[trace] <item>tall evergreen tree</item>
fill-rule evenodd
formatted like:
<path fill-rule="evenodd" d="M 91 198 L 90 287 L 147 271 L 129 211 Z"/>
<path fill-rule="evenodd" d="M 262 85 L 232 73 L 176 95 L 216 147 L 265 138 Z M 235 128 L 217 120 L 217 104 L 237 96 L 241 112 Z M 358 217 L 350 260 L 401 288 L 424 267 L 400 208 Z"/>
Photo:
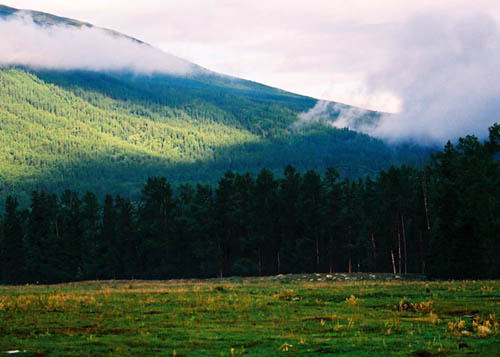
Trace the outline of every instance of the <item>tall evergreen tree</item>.
<path fill-rule="evenodd" d="M 139 230 L 142 241 L 142 260 L 145 267 L 145 276 L 149 278 L 157 278 L 168 277 L 173 267 L 169 259 L 175 252 L 169 251 L 169 246 L 173 238 L 172 233 L 174 230 L 174 214 L 176 205 L 170 183 L 163 177 L 149 178 L 146 184 L 141 191 L 142 194 L 139 209 Z"/>
<path fill-rule="evenodd" d="M 281 236 L 281 248 L 277 257 L 278 272 L 283 271 L 298 272 L 307 270 L 303 262 L 303 252 L 309 248 L 309 244 L 303 240 L 303 227 L 301 223 L 299 206 L 300 198 L 300 189 L 302 180 L 301 176 L 293 166 L 287 165 L 284 170 L 284 177 L 280 180 L 279 191 L 279 203 L 280 217 L 279 221 Z"/>
<path fill-rule="evenodd" d="M 59 217 L 59 228 L 61 251 L 61 255 L 59 261 L 61 273 L 64 272 L 65 280 L 78 280 L 83 278 L 82 255 L 83 231 L 82 203 L 77 194 L 69 190 L 65 190 L 60 198 L 60 208 L 58 213 Z"/>
<path fill-rule="evenodd" d="M 116 225 L 116 239 L 115 246 L 117 269 L 116 274 L 118 278 L 132 279 L 138 276 L 139 269 L 138 264 L 140 260 L 138 242 L 137 226 L 135 220 L 135 211 L 130 201 L 121 197 L 119 195 L 115 197 Z"/>
<path fill-rule="evenodd" d="M 27 232 L 27 254 L 26 258 L 27 280 L 30 282 L 54 282 L 61 281 L 65 278 L 60 269 L 59 259 L 61 254 L 62 246 L 60 240 L 60 234 L 58 214 L 58 203 L 56 195 L 50 195 L 44 191 L 34 191 L 32 194 L 31 211 L 29 217 Z"/>
<path fill-rule="evenodd" d="M 25 278 L 24 263 L 25 265 L 25 248 L 23 240 L 23 224 L 20 213 L 18 209 L 19 204 L 18 204 L 17 200 L 10 196 L 7 196 L 6 203 L 5 218 L 3 222 L 3 236 L 1 253 L 2 265 L 2 280 L 8 283 L 22 283 Z"/>
<path fill-rule="evenodd" d="M 91 192 L 86 192 L 82 199 L 82 224 L 83 228 L 82 243 L 82 263 L 83 275 L 88 279 L 97 279 L 99 275 L 99 265 L 100 241 L 102 225 L 101 218 L 101 208 L 96 195 Z"/>
<path fill-rule="evenodd" d="M 326 171 L 323 184 L 325 191 L 325 228 L 327 236 L 327 241 L 326 245 L 327 249 L 328 271 L 333 274 L 335 267 L 335 256 L 337 252 L 337 247 L 341 238 L 341 224 L 340 226 L 342 210 L 342 189 L 340 181 L 339 183 L 340 173 L 334 168 L 328 168 Z"/>
<path fill-rule="evenodd" d="M 196 192 L 193 198 L 190 217 L 190 222 L 192 222 L 193 252 L 193 263 L 199 276 L 206 277 L 214 276 L 220 273 L 220 266 L 215 258 L 218 253 L 218 239 L 216 231 L 218 225 L 215 217 L 215 207 L 214 194 L 211 186 L 198 184 L 196 187 Z"/>
<path fill-rule="evenodd" d="M 106 195 L 103 206 L 102 227 L 99 248 L 99 254 L 100 262 L 98 270 L 98 278 L 113 279 L 117 277 L 117 264 L 118 266 L 117 257 L 117 240 L 116 233 L 117 235 L 116 211 L 114 199 L 111 195 Z"/>
<path fill-rule="evenodd" d="M 172 257 L 175 261 L 176 270 L 175 275 L 181 277 L 196 275 L 198 267 L 193 264 L 193 253 L 196 249 L 196 237 L 195 228 L 197 223 L 193 216 L 193 209 L 195 196 L 196 192 L 194 188 L 191 184 L 182 184 L 177 191 L 177 206 L 174 225 L 175 227 L 174 238 L 174 249 L 176 253 Z"/>
<path fill-rule="evenodd" d="M 321 272 L 323 240 L 323 230 L 325 218 L 325 210 L 323 186 L 320 175 L 313 170 L 311 170 L 304 174 L 301 186 L 300 200 L 301 222 L 304 228 L 304 234 L 302 239 L 309 242 L 310 248 L 307 250 L 311 252 L 309 256 L 315 259 L 312 259 L 311 269 L 317 272 Z"/>
<path fill-rule="evenodd" d="M 232 171 L 228 170 L 221 179 L 218 184 L 215 194 L 215 214 L 217 225 L 216 231 L 217 243 L 217 257 L 219 268 L 219 273 L 220 277 L 229 275 L 231 271 L 231 266 L 234 260 L 234 254 L 237 236 L 239 228 L 236 213 L 236 201 L 234 183 L 235 179 L 235 175 Z"/>
<path fill-rule="evenodd" d="M 259 272 L 258 257 L 254 244 L 255 240 L 254 225 L 254 214 L 253 195 L 255 188 L 255 179 L 248 173 L 244 174 L 236 174 L 234 181 L 234 199 L 235 209 L 234 214 L 235 232 L 235 236 L 231 243 L 233 254 L 237 257 L 231 266 L 231 270 L 234 274 L 243 275 L 254 275 Z"/>
<path fill-rule="evenodd" d="M 273 173 L 267 169 L 262 169 L 259 173 L 256 182 L 253 195 L 253 222 L 255 234 L 254 245 L 257 256 L 259 274 L 263 274 L 263 272 L 272 273 L 279 273 L 278 264 L 278 257 L 281 246 L 281 236 L 279 235 L 278 226 L 279 209 L 278 202 L 278 181 L 274 179 Z M 269 267 L 265 262 L 269 260 Z"/>

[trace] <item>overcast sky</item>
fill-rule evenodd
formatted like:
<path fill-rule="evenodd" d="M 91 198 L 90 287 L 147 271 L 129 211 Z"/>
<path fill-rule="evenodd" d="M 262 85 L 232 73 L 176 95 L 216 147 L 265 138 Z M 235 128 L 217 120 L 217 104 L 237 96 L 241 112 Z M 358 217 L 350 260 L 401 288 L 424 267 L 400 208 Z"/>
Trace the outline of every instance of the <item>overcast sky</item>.
<path fill-rule="evenodd" d="M 385 66 L 389 58 L 399 54 L 390 52 L 390 42 L 394 32 L 409 19 L 420 13 L 431 13 L 464 14 L 478 12 L 488 14 L 496 20 L 500 19 L 500 1 L 421 0 L 417 1 L 373 0 L 264 0 L 251 1 L 241 0 L 145 0 L 129 2 L 114 0 L 87 0 L 83 1 L 51 0 L 5 0 L 4 4 L 12 7 L 37 10 L 87 21 L 99 26 L 114 29 L 147 42 L 163 50 L 194 62 L 212 70 L 253 80 L 310 96 L 388 111 L 397 111 L 399 102 L 397 93 L 369 87 L 370 78 L 379 66 Z"/>

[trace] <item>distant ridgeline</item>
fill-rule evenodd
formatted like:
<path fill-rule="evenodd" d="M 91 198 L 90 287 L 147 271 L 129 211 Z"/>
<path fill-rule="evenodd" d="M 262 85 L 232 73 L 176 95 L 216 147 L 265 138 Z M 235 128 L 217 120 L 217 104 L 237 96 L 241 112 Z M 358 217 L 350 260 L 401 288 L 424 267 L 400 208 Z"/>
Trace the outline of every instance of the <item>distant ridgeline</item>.
<path fill-rule="evenodd" d="M 8 196 L 0 232 L 0 281 L 9 283 L 70 281 L 84 279 L 158 279 L 312 272 L 391 272 L 395 274 L 420 273 L 436 278 L 500 278 L 500 163 L 495 157 L 500 151 L 500 126 L 496 125 L 490 128 L 490 139 L 483 143 L 468 135 L 455 146 L 448 142 L 443 152 L 435 153 L 426 167 L 420 170 L 407 166 L 393 167 L 379 173 L 374 181 L 370 178 L 356 180 L 342 179 L 333 167 L 322 176 L 312 169 L 301 175 L 293 166 L 286 166 L 282 179 L 276 179 L 271 171 L 262 168 L 257 177 L 227 171 L 216 186 L 182 184 L 175 195 L 169 182 L 164 177 L 148 178 L 137 203 L 120 196 L 107 195 L 102 202 L 91 192 L 81 195 L 66 189 L 59 197 L 39 190 L 32 193 L 30 209 L 20 210 L 15 198 Z"/>
<path fill-rule="evenodd" d="M 149 176 L 165 176 L 174 184 L 189 182 L 215 183 L 227 169 L 255 174 L 264 166 L 278 175 L 286 164 L 292 164 L 301 172 L 311 168 L 323 173 L 326 167 L 335 167 L 343 176 L 351 178 L 375 174 L 393 164 L 417 164 L 424 154 L 413 148 L 391 148 L 379 140 L 345 129 L 338 129 L 324 123 L 294 128 L 299 114 L 316 105 L 316 100 L 235 78 L 222 76 L 206 71 L 184 77 L 161 75 L 141 76 L 124 73 L 44 70 L 0 67 L 0 194 L 3 201 L 7 194 L 15 194 L 23 205 L 28 202 L 32 191 L 39 189 L 58 193 L 67 188 L 83 193 L 89 189 L 102 198 L 105 193 L 118 194 L 133 199 L 139 197 L 140 187 Z"/>

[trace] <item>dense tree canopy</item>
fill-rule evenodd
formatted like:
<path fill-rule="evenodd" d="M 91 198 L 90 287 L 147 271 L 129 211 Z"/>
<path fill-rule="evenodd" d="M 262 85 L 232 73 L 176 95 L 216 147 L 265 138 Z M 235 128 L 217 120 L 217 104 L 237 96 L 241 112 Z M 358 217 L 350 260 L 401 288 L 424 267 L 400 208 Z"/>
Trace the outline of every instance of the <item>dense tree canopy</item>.
<path fill-rule="evenodd" d="M 257 174 L 261 167 L 268 167 L 276 176 L 285 164 L 292 163 L 301 173 L 311 168 L 321 173 L 326 167 L 335 166 L 344 176 L 352 178 L 368 174 L 373 175 L 390 164 L 415 161 L 420 154 L 414 150 L 392 149 L 374 138 L 351 131 L 318 124 L 297 129 L 292 125 L 298 118 L 298 114 L 314 106 L 315 100 L 242 80 L 218 82 L 216 77 L 198 78 L 159 76 L 135 76 L 124 73 L 103 73 L 80 71 L 47 71 L 7 68 L 0 68 L 0 195 L 3 205 L 8 194 L 16 195 L 21 206 L 27 206 L 33 189 L 61 194 L 65 189 L 81 192 L 92 191 L 101 199 L 108 193 L 135 200 L 139 198 L 142 183 L 152 176 L 167 176 L 173 184 L 201 182 L 215 184 L 228 168 L 234 171 Z"/>

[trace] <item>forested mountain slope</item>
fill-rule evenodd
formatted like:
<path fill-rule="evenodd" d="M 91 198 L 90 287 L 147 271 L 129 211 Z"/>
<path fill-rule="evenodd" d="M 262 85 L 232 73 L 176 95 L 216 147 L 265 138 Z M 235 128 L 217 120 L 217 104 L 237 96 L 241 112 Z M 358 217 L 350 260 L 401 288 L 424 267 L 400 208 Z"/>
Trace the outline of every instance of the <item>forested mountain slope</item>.
<path fill-rule="evenodd" d="M 193 64 L 193 71 L 184 76 L 158 74 L 146 75 L 123 71 L 45 70 L 14 66 L 0 66 L 0 194 L 2 199 L 11 192 L 25 202 L 34 188 L 55 191 L 68 188 L 78 191 L 92 190 L 97 193 L 119 193 L 131 198 L 137 197 L 142 183 L 150 176 L 167 176 L 171 182 L 198 182 L 213 183 L 228 169 L 256 173 L 264 166 L 279 174 L 286 164 L 292 164 L 300 170 L 315 169 L 321 172 L 328 167 L 335 167 L 346 177 L 356 177 L 375 173 L 393 163 L 416 163 L 421 154 L 412 149 L 392 148 L 366 135 L 320 123 L 295 127 L 299 115 L 313 107 L 318 101 L 253 82 L 214 73 Z M 36 12 L 29 12 L 37 24 L 45 26 L 93 26 L 85 23 Z M 0 5 L 0 19 L 11 16 L 16 10 Z M 371 116 L 376 119 L 379 114 L 372 112 Z"/>

